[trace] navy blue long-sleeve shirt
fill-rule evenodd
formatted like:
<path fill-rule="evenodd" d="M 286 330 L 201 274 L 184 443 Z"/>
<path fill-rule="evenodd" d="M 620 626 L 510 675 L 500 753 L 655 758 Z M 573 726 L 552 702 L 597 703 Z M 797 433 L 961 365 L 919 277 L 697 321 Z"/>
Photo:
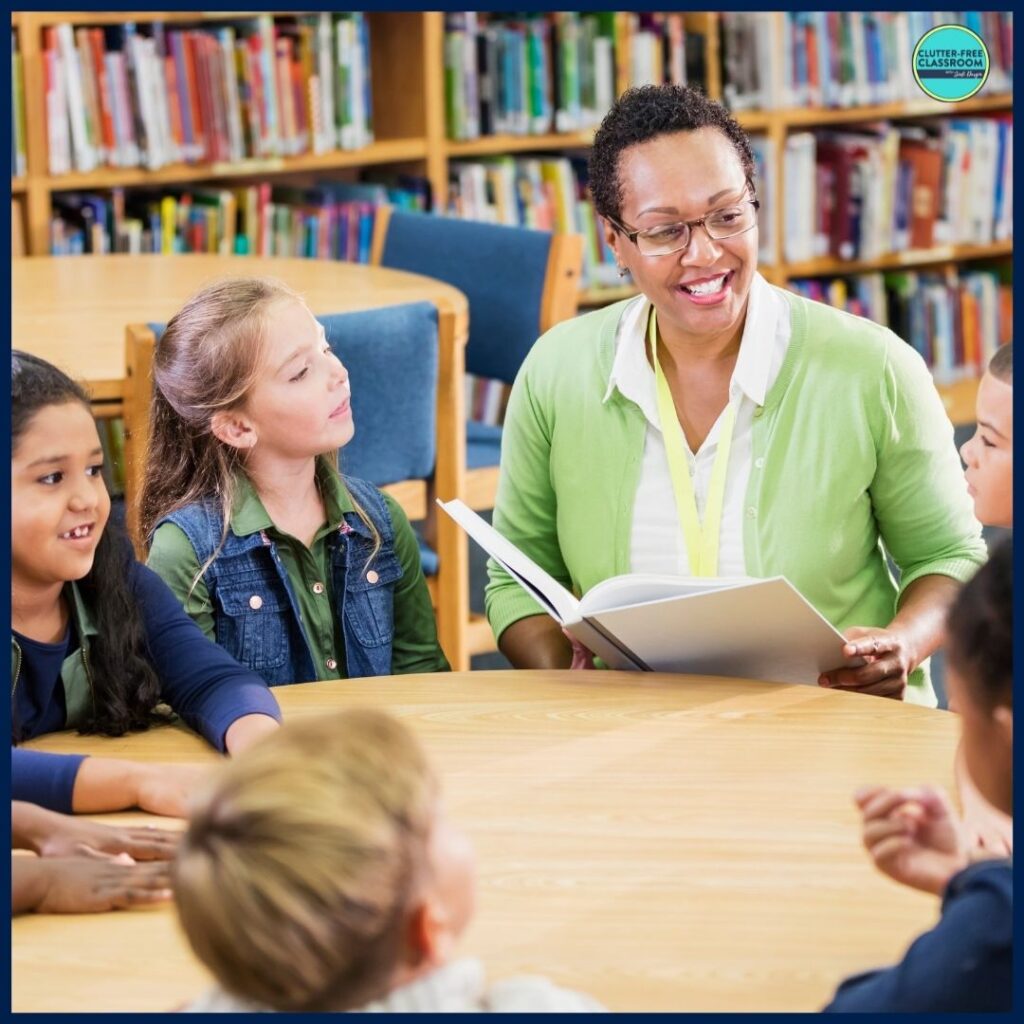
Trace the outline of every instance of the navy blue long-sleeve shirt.
<path fill-rule="evenodd" d="M 204 636 L 162 580 L 144 565 L 132 561 L 131 584 L 142 617 L 149 653 L 161 687 L 161 699 L 220 751 L 225 750 L 225 734 L 234 721 L 248 714 L 264 714 L 281 721 L 278 703 L 263 679 L 244 667 Z M 20 643 L 22 651 L 21 684 L 12 696 L 12 718 L 20 727 L 23 740 L 66 726 L 63 686 L 59 672 L 64 658 L 79 646 L 72 629 L 68 638 L 56 645 Z M 12 747 L 12 797 L 69 814 L 75 778 L 83 755 L 58 755 Z"/>
<path fill-rule="evenodd" d="M 1013 891 L 1012 864 L 1006 860 L 990 860 L 972 864 L 952 877 L 944 894 L 940 921 L 933 929 L 916 938 L 898 965 L 852 977 L 841 984 L 826 1012 L 984 1012 L 1012 1010 L 1012 963 Z"/>

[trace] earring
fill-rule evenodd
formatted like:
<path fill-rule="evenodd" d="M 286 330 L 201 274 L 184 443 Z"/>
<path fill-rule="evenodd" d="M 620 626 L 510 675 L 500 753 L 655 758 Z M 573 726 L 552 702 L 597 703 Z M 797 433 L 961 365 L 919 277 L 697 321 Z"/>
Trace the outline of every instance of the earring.
<path fill-rule="evenodd" d="M 618 276 L 621 278 L 625 277 L 629 271 L 625 268 L 620 266 L 617 268 L 618 272 Z"/>

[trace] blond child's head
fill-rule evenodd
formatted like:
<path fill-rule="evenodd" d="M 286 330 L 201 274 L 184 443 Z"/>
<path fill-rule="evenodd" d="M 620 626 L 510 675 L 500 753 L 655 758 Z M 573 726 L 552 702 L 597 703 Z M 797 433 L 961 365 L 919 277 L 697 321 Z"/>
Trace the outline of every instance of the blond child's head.
<path fill-rule="evenodd" d="M 401 723 L 380 711 L 352 710 L 333 717 L 291 723 L 220 770 L 212 787 L 193 813 L 174 867 L 175 895 L 180 921 L 195 953 L 226 991 L 241 998 L 282 1011 L 324 1011 L 356 1008 L 444 962 L 472 914 L 474 886 L 473 854 L 467 840 L 442 816 L 437 782 L 417 741 Z"/>
<path fill-rule="evenodd" d="M 974 435 L 961 447 L 961 454 L 966 466 L 968 489 L 974 500 L 976 517 L 987 526 L 1012 527 L 1013 515 L 1013 475 L 1012 342 L 1000 347 L 993 357 L 979 387 L 976 411 L 977 426 Z"/>

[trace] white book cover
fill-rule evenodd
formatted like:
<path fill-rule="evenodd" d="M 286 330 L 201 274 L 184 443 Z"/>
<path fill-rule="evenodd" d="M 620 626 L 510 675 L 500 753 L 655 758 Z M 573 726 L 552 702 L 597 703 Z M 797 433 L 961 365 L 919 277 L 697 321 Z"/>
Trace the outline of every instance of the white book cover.
<path fill-rule="evenodd" d="M 615 577 L 598 584 L 578 599 L 460 500 L 437 503 L 565 629 L 612 669 L 718 675 L 815 686 L 821 672 L 863 662 L 843 660 L 843 638 L 785 578 L 700 578 L 639 574 Z"/>

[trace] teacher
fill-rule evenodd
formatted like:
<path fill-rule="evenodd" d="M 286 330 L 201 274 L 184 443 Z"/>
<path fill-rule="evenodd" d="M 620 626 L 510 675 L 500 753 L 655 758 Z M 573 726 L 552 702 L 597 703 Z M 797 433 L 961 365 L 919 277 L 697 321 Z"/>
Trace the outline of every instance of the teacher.
<path fill-rule="evenodd" d="M 825 673 L 818 683 L 936 706 L 926 659 L 941 643 L 944 614 L 958 588 L 984 562 L 986 551 L 961 471 L 950 423 L 922 358 L 896 335 L 879 325 L 769 285 L 757 270 L 759 208 L 749 139 L 725 108 L 692 89 L 666 85 L 630 89 L 611 107 L 595 137 L 590 163 L 590 192 L 621 271 L 628 271 L 642 294 L 556 326 L 537 341 L 518 374 L 506 413 L 494 527 L 578 596 L 606 578 L 625 573 L 768 577 L 783 574 L 848 640 L 836 649 L 836 665 L 861 656 L 864 665 Z M 559 626 L 492 560 L 486 596 L 487 615 L 502 652 L 519 668 L 565 667 L 579 661 Z"/>

